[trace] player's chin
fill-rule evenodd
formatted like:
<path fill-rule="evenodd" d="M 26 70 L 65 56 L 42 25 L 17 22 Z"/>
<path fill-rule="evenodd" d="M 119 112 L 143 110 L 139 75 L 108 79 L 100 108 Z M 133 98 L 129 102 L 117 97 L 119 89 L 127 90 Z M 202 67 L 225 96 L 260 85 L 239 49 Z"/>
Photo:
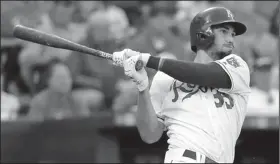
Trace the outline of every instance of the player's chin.
<path fill-rule="evenodd" d="M 233 47 L 228 47 L 224 46 L 222 49 L 223 52 L 226 53 L 231 53 L 233 51 Z"/>
<path fill-rule="evenodd" d="M 232 49 L 224 49 L 218 53 L 219 58 L 221 59 L 231 54 L 232 53 Z"/>

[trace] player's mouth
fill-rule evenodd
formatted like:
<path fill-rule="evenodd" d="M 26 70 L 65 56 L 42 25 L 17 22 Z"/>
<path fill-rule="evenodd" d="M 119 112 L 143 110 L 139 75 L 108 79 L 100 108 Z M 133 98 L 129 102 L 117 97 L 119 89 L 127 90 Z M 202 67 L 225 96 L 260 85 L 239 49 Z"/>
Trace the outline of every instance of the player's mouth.
<path fill-rule="evenodd" d="M 224 44 L 225 47 L 233 49 L 234 48 L 233 44 Z"/>

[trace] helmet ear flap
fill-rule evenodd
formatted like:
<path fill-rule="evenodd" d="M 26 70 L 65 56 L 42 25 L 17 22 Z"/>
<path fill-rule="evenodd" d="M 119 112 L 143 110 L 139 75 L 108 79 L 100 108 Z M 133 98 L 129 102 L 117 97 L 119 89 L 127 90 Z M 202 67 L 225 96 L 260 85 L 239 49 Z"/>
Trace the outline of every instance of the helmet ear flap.
<path fill-rule="evenodd" d="M 196 41 L 197 39 L 196 46 L 197 48 L 204 49 L 204 50 L 210 47 L 214 41 L 214 37 L 213 33 L 205 32 L 199 32 L 197 33 L 196 34 L 196 38 L 197 36 Z"/>
<path fill-rule="evenodd" d="M 198 40 L 202 40 L 202 41 L 207 39 L 208 36 L 206 34 L 202 33 L 197 33 L 196 36 Z"/>

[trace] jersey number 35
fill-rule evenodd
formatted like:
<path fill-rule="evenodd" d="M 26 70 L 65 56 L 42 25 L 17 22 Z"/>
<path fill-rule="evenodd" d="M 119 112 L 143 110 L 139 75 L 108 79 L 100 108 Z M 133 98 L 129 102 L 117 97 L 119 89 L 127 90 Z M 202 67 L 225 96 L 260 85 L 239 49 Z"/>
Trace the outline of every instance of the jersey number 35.
<path fill-rule="evenodd" d="M 213 94 L 214 98 L 219 101 L 215 102 L 215 106 L 218 108 L 222 107 L 225 103 L 227 109 L 232 109 L 234 105 L 234 101 L 232 97 L 230 95 L 217 91 L 217 93 Z"/>

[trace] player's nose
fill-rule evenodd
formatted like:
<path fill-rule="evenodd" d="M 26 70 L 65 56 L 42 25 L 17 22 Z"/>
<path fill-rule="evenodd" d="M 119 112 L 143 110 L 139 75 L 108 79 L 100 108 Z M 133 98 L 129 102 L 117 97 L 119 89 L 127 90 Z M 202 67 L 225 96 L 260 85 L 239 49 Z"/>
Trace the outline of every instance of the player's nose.
<path fill-rule="evenodd" d="M 228 36 L 228 38 L 227 36 L 225 40 L 226 44 L 226 45 L 231 46 L 232 46 L 233 49 L 234 45 L 234 37 L 232 36 Z"/>

